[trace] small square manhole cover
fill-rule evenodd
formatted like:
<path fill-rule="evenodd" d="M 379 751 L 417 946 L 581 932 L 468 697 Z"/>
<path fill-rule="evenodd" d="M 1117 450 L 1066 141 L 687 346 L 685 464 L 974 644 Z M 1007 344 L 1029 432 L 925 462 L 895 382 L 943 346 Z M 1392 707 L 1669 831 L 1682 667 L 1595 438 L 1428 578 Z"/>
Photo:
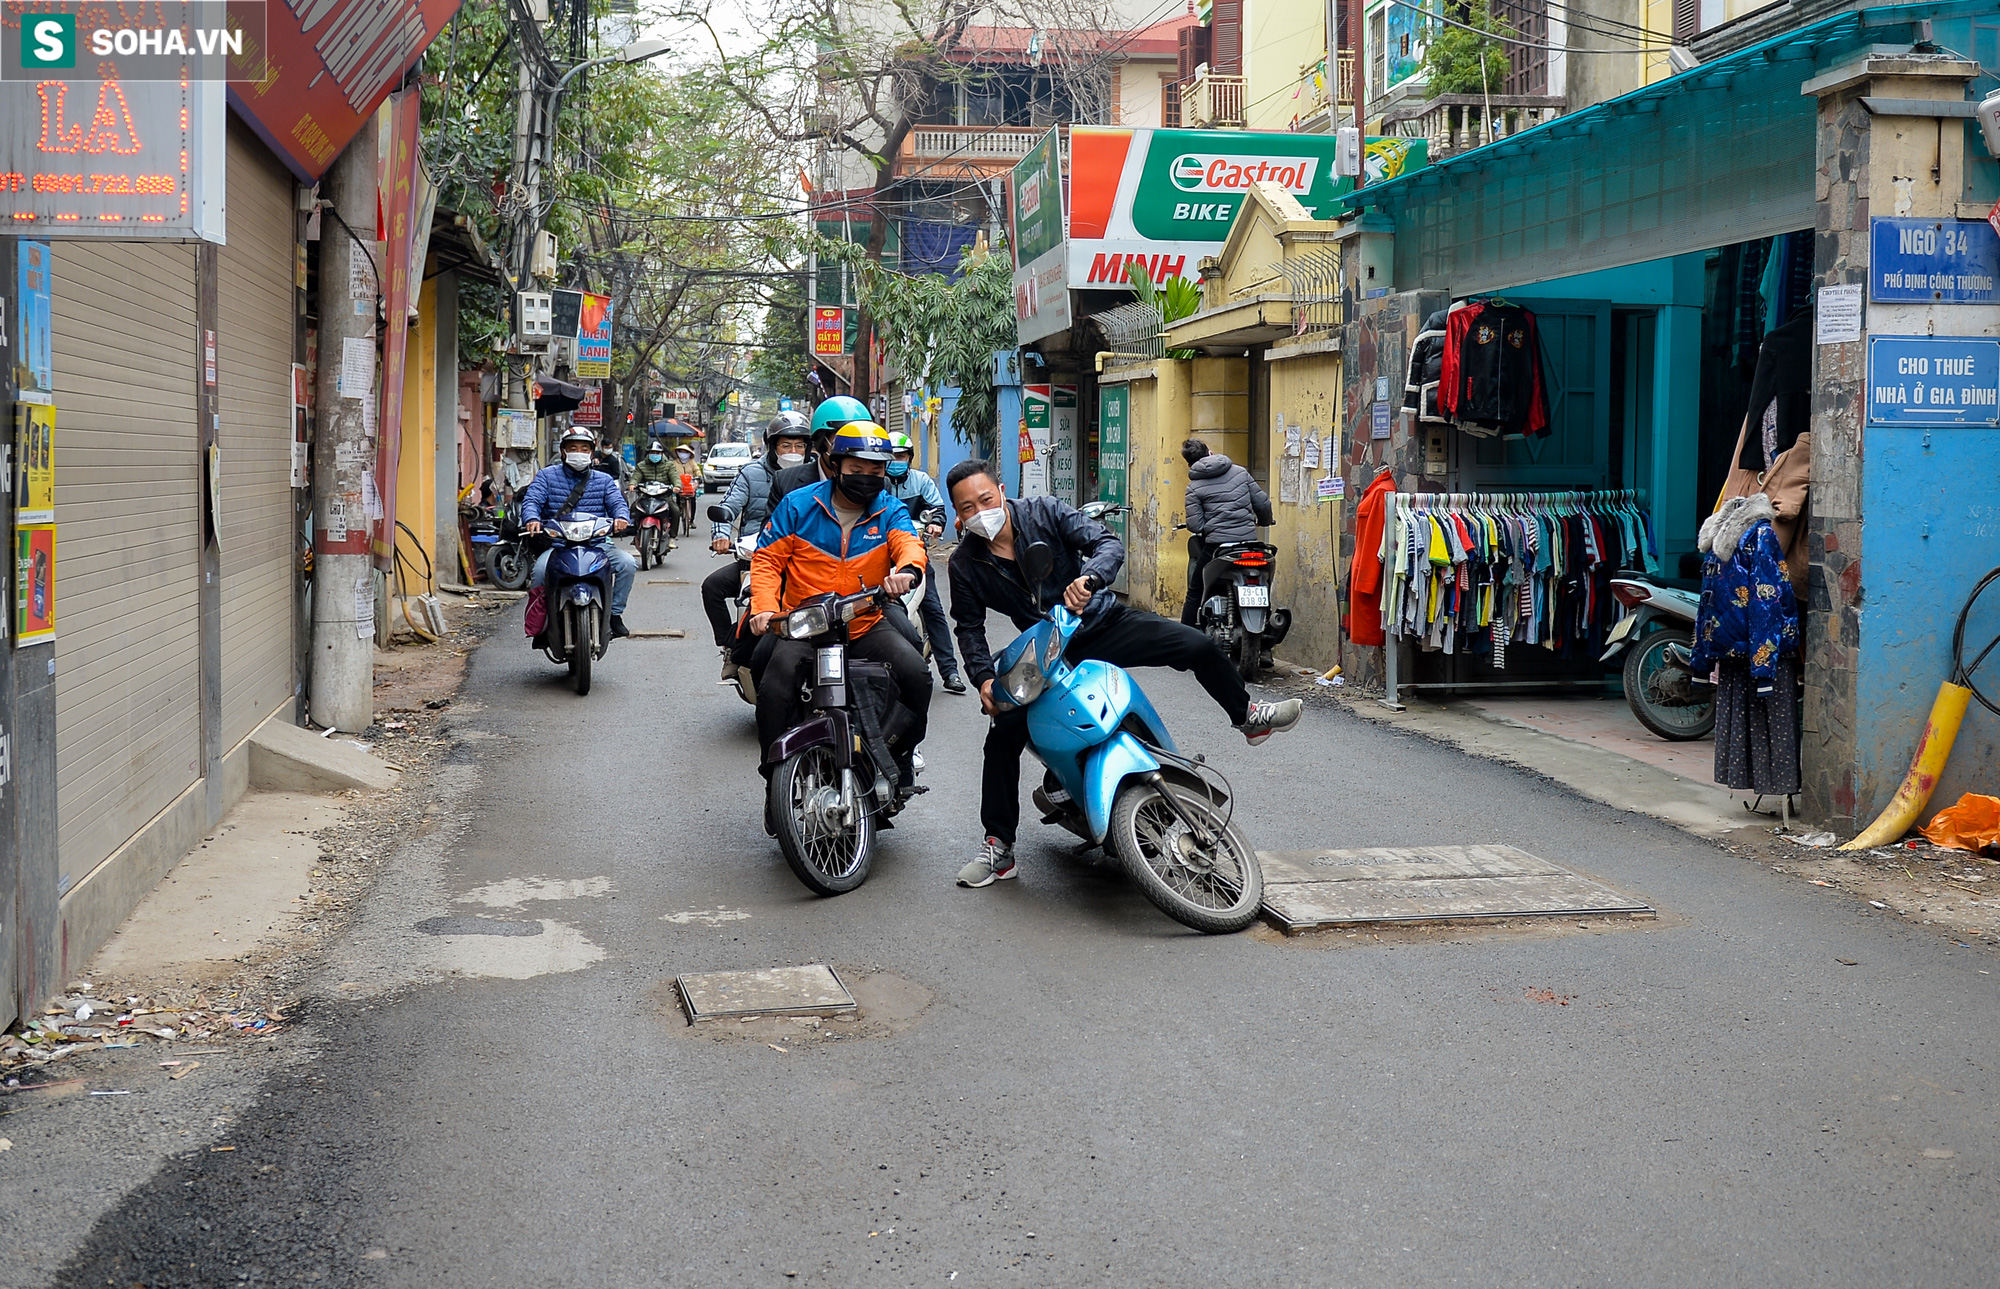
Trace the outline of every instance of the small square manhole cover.
<path fill-rule="evenodd" d="M 682 974 L 675 980 L 691 1023 L 714 1020 L 766 1016 L 833 1016 L 855 1012 L 856 1002 L 831 966 L 815 965 L 742 971 Z"/>
<path fill-rule="evenodd" d="M 1363 924 L 1580 915 L 1646 917 L 1655 911 L 1649 906 L 1603 884 L 1509 846 L 1442 846 L 1259 853 L 1265 879 L 1263 913 L 1288 933 L 1323 927 Z"/>

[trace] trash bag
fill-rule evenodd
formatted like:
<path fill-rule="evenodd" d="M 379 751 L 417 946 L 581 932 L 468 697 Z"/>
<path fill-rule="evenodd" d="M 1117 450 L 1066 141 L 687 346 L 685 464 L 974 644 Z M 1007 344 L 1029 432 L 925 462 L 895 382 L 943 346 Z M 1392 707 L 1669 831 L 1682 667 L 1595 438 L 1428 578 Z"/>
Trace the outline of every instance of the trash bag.
<path fill-rule="evenodd" d="M 2000 845 L 2000 798 L 1967 792 L 1954 804 L 1938 811 L 1920 831 L 1932 844 L 1949 848 L 1978 852 L 1987 847 Z"/>
<path fill-rule="evenodd" d="M 540 636 L 546 624 L 547 618 L 545 588 L 541 587 L 530 588 L 525 605 L 524 624 L 525 635 L 531 640 Z"/>

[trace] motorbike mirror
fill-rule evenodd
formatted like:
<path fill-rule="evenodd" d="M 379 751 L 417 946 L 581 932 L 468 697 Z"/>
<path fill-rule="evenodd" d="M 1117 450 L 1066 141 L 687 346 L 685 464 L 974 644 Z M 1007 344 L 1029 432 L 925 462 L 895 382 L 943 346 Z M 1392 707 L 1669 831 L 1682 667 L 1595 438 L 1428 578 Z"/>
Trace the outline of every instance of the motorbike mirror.
<path fill-rule="evenodd" d="M 1054 567 L 1054 552 L 1048 544 L 1043 542 L 1035 542 L 1027 547 L 1020 557 L 1021 566 L 1033 583 L 1038 583 L 1047 577 Z"/>
<path fill-rule="evenodd" d="M 722 505 L 718 504 L 708 507 L 707 516 L 712 522 L 725 523 L 730 522 L 730 515 Z"/>

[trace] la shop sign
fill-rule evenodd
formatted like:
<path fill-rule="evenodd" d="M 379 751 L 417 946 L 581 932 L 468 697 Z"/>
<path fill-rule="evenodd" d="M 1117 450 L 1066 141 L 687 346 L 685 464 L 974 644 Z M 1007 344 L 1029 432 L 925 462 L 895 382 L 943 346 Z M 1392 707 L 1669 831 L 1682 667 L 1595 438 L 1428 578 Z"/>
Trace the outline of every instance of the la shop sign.
<path fill-rule="evenodd" d="M 80 81 L 51 78 L 34 81 L 0 80 L 0 228 L 12 235 L 58 239 L 87 238 L 224 241 L 225 89 L 224 81 Z"/>

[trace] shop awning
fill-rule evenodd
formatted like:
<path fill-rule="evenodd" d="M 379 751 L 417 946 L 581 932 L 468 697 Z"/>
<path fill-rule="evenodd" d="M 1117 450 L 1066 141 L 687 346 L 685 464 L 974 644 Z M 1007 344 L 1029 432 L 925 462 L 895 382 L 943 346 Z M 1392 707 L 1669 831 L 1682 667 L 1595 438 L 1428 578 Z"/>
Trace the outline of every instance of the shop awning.
<path fill-rule="evenodd" d="M 1973 15 L 1992 15 L 1992 0 L 1950 0 L 1866 9 L 1830 17 L 1537 127 L 1362 190 L 1355 201 L 1395 220 L 1394 288 L 1447 290 L 1459 295 L 1496 290 L 1813 227 L 1816 101 L 1800 91 L 1804 81 L 1873 45 L 1909 45 L 1917 20 L 1932 19 L 1934 42 L 1973 57 Z"/>

